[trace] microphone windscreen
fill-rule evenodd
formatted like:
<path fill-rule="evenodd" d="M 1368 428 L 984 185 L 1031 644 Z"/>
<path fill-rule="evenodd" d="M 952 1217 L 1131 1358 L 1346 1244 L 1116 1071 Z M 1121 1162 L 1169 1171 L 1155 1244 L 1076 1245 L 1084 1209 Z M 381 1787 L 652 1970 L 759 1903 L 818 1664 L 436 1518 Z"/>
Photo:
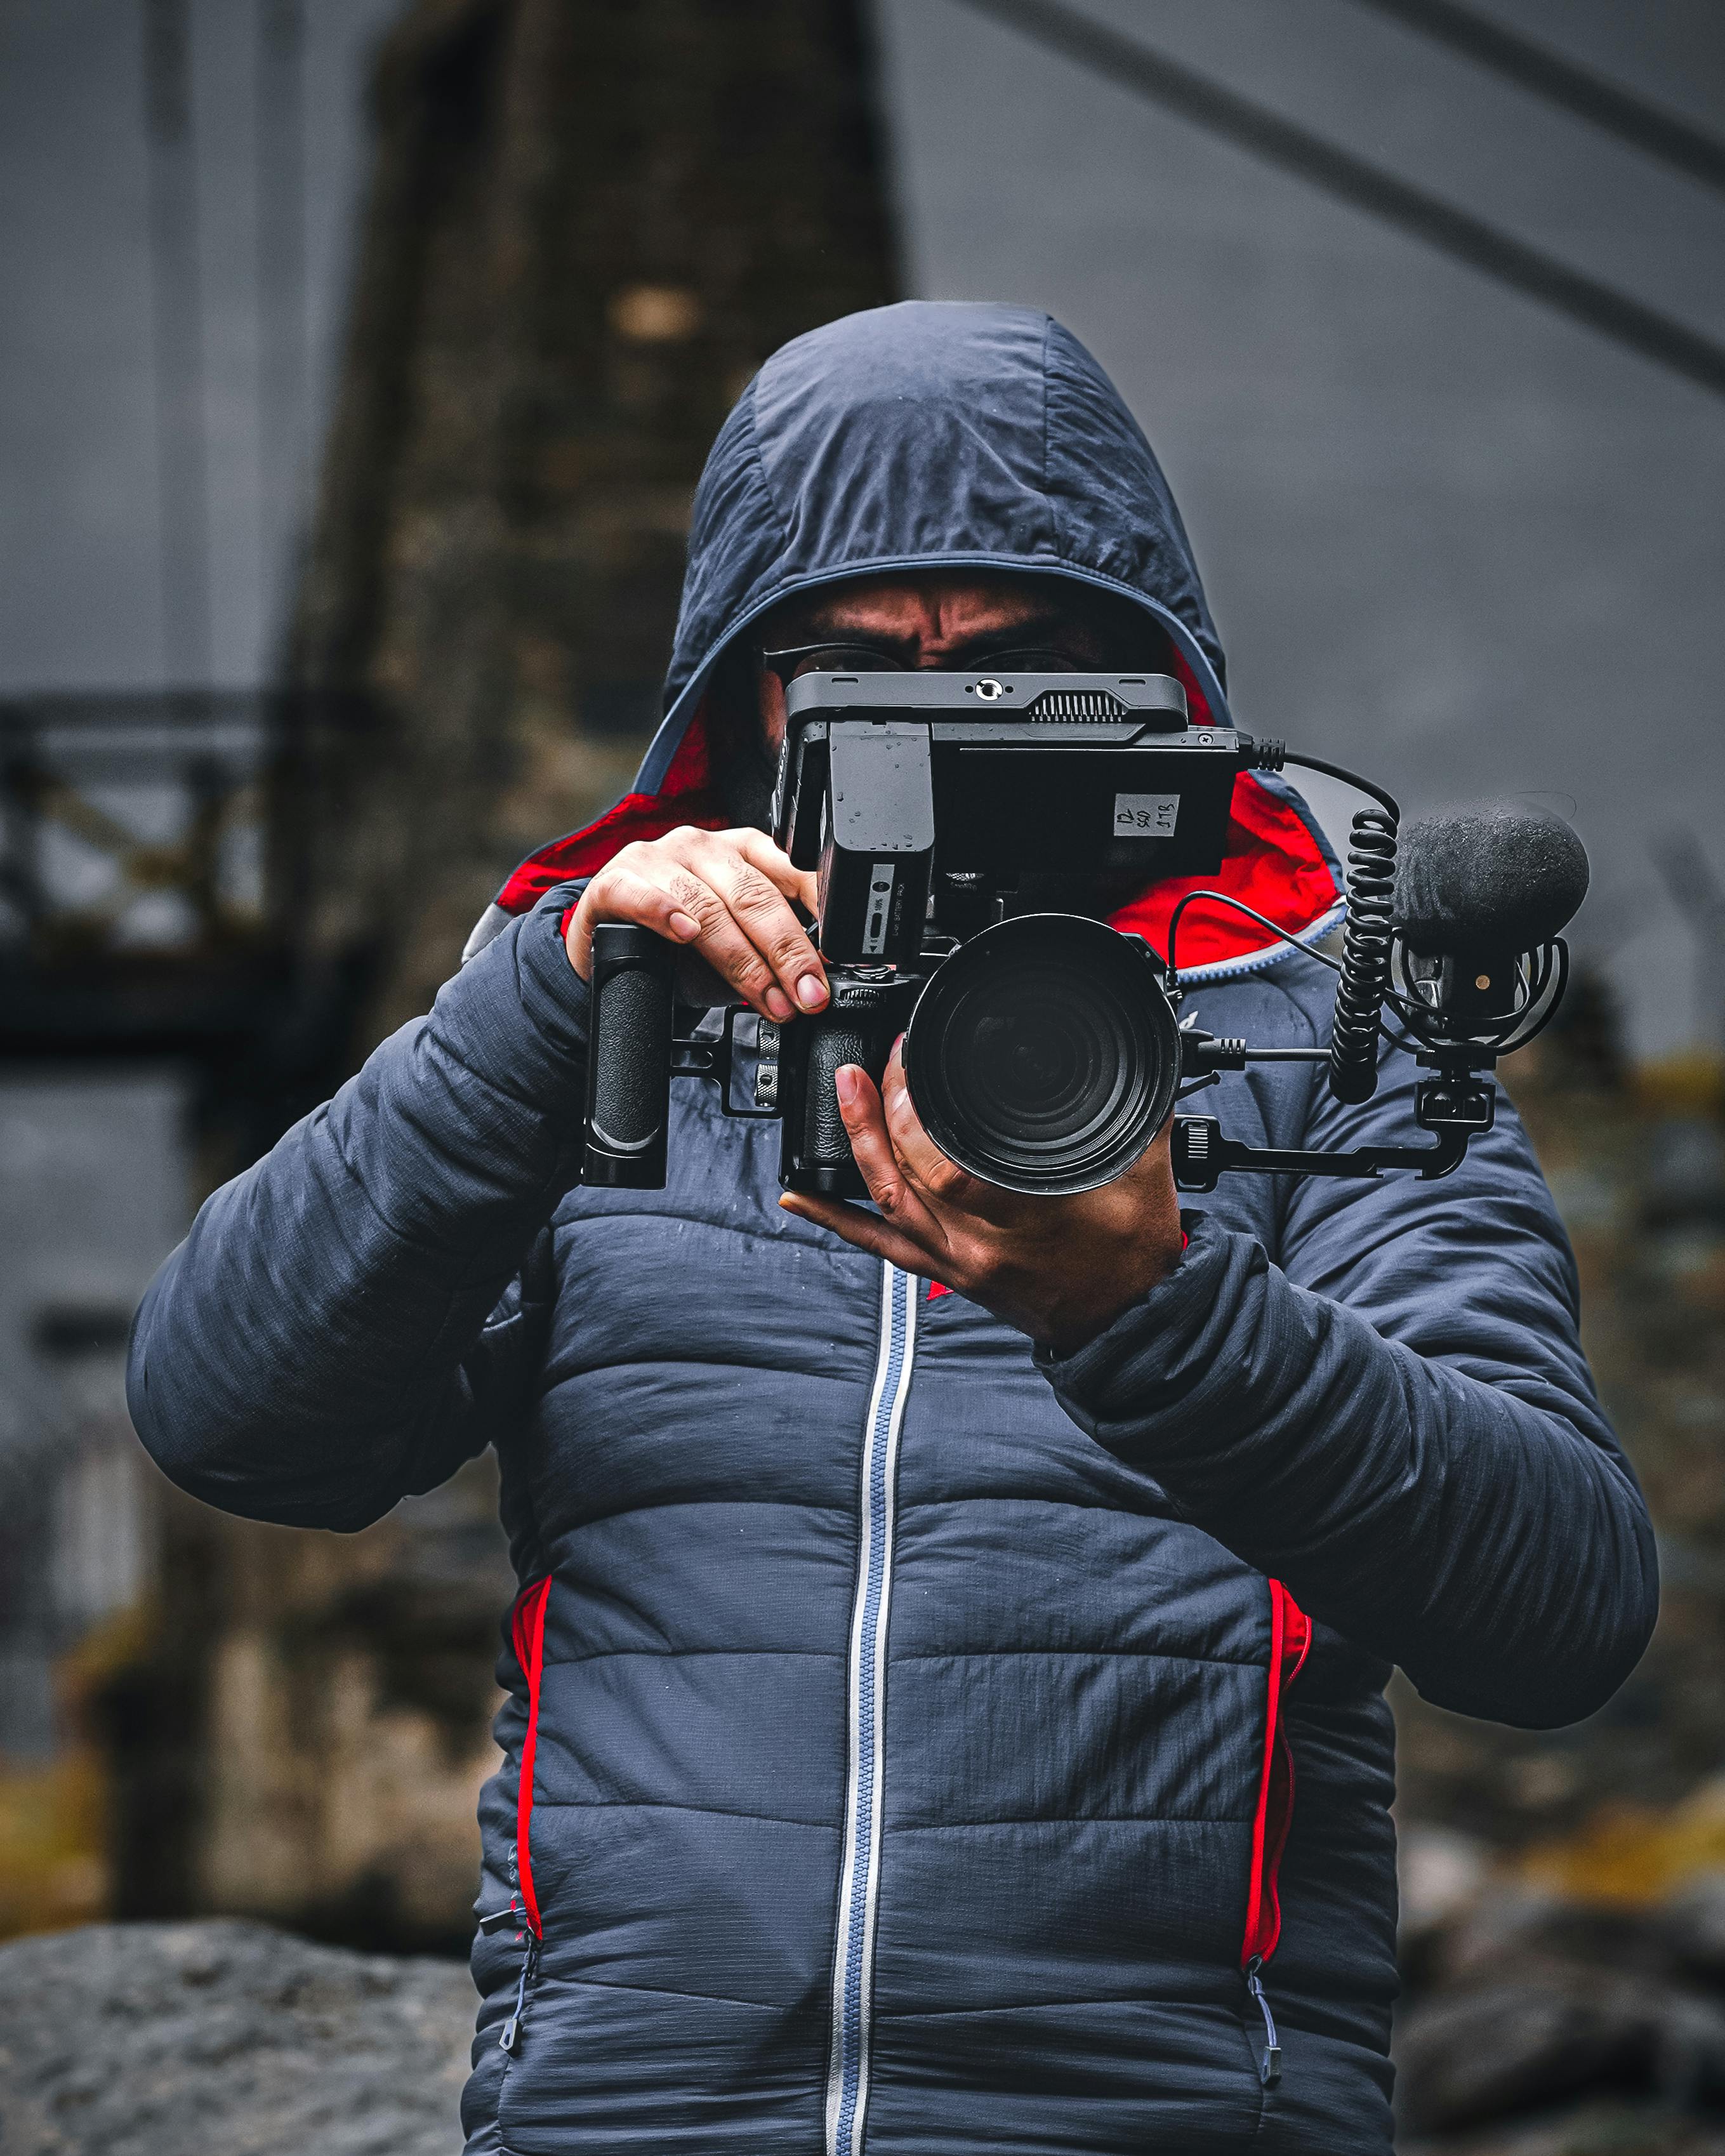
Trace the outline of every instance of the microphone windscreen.
<path fill-rule="evenodd" d="M 1459 951 L 1520 952 L 1534 949 L 1557 934 L 1579 908 L 1589 883 L 1589 861 L 1582 840 L 1565 820 L 1532 804 L 1511 802 L 1484 804 L 1419 821 L 1401 833 L 1394 901 L 1394 919 L 1409 948 L 1425 956 Z"/>

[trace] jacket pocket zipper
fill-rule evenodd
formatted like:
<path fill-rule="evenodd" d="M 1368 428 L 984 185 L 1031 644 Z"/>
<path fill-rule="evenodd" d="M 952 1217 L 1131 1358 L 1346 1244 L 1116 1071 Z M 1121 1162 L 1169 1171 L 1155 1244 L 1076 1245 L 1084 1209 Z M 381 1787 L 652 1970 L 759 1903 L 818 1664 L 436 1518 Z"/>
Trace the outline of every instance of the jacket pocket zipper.
<path fill-rule="evenodd" d="M 524 1948 L 514 2010 L 504 2024 L 499 2040 L 500 2048 L 512 2056 L 518 2045 L 530 1990 L 536 1979 L 540 1960 L 541 1943 L 538 1933 L 529 1930 L 525 1935 Z"/>
<path fill-rule="evenodd" d="M 1261 1958 L 1254 1956 L 1245 1968 L 1245 1982 L 1248 1993 L 1258 2006 L 1265 2029 L 1265 2047 L 1259 2062 L 1259 2076 L 1261 2085 L 1267 2088 L 1276 2085 L 1281 2078 L 1281 2047 L 1271 2007 L 1260 1974 Z"/>
<path fill-rule="evenodd" d="M 1291 1822 L 1295 1789 L 1294 1762 L 1283 1717 L 1286 1693 L 1304 1666 L 1311 1644 L 1311 1622 L 1279 1581 L 1268 1582 L 1271 1608 L 1271 1637 L 1267 1681 L 1266 1722 L 1254 1826 L 1246 1923 L 1240 1958 L 1246 1992 L 1261 2015 L 1265 2041 L 1258 2066 L 1260 2083 L 1267 2089 L 1280 2082 L 1282 2049 L 1260 1972 L 1275 1952 L 1280 1936 L 1279 1869 Z"/>
<path fill-rule="evenodd" d="M 538 1933 L 528 1926 L 521 1904 L 514 1898 L 506 1907 L 480 1914 L 477 1925 L 482 1935 L 493 1936 L 506 1929 L 514 1928 L 522 1942 L 523 1953 L 514 2010 L 505 2023 L 500 2038 L 500 2048 L 512 2054 L 518 2041 L 530 1989 L 536 1976 L 541 1953 L 541 1940 Z"/>

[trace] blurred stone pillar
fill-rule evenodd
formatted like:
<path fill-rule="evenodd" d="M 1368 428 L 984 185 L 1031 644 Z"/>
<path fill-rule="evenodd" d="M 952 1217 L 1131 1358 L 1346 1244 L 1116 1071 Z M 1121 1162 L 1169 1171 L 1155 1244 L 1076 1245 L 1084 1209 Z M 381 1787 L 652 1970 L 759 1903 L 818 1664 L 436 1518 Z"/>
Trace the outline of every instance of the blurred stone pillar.
<path fill-rule="evenodd" d="M 748 375 L 786 337 L 894 294 L 891 245 L 859 0 L 418 0 L 382 50 L 375 76 L 378 159 L 358 264 L 350 341 L 291 654 L 296 685 L 372 700 L 377 732 L 347 732 L 315 756 L 307 933 L 320 954 L 386 932 L 387 955 L 359 1045 L 425 1005 L 502 875 L 531 847 L 585 819 L 624 788 L 653 725 L 675 613 L 691 493 L 710 440 Z"/>
<path fill-rule="evenodd" d="M 710 440 L 750 373 L 781 341 L 828 318 L 893 297 L 891 252 L 859 0 L 416 0 L 381 52 L 375 73 L 376 163 L 358 254 L 347 344 L 287 668 L 289 689 L 316 713 L 273 829 L 276 895 L 290 897 L 307 977 L 369 982 L 343 1029 L 348 1064 L 429 1002 L 505 873 L 531 847 L 584 821 L 626 787 L 657 717 L 693 490 Z M 485 1461 L 447 1488 L 347 1538 L 250 1526 L 169 1497 L 157 1650 L 111 1688 L 108 1712 L 117 1759 L 119 1913 L 235 1909 L 372 1945 L 451 1945 L 466 1935 L 477 1871 L 476 1785 L 490 1767 L 491 1659 L 510 1589 Z M 212 1181 L 242 1165 L 218 1123 L 204 1153 Z"/>

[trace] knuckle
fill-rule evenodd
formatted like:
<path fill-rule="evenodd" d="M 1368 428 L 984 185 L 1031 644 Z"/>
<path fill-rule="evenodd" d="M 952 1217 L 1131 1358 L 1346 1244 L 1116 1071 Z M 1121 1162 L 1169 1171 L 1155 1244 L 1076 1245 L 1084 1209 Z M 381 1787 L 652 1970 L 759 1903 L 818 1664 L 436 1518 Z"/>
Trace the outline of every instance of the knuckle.
<path fill-rule="evenodd" d="M 771 908 L 782 901 L 775 886 L 755 867 L 744 861 L 735 867 L 732 881 L 734 903 L 740 908 L 754 913 Z"/>
<path fill-rule="evenodd" d="M 726 832 L 713 832 L 687 825 L 671 835 L 680 842 L 680 849 L 685 857 L 731 870 L 739 858 L 739 850 L 732 834 Z"/>
<path fill-rule="evenodd" d="M 680 868 L 670 878 L 666 888 L 670 899 L 680 908 L 704 925 L 711 922 L 717 909 L 712 894 L 699 878 L 685 869 Z"/>

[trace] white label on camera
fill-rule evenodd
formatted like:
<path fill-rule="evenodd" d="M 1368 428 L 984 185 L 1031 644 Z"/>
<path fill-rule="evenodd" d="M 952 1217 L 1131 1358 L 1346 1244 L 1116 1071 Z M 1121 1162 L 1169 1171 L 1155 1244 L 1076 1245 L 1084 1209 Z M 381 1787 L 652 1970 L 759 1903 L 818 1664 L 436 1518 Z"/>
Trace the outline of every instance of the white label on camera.
<path fill-rule="evenodd" d="M 860 947 L 863 957 L 875 957 L 885 954 L 889 927 L 891 902 L 896 875 L 895 865 L 891 863 L 875 863 L 872 869 L 868 904 Z"/>
<path fill-rule="evenodd" d="M 1120 793 L 1116 794 L 1112 831 L 1117 837 L 1164 838 L 1174 835 L 1180 800 L 1179 793 Z"/>

